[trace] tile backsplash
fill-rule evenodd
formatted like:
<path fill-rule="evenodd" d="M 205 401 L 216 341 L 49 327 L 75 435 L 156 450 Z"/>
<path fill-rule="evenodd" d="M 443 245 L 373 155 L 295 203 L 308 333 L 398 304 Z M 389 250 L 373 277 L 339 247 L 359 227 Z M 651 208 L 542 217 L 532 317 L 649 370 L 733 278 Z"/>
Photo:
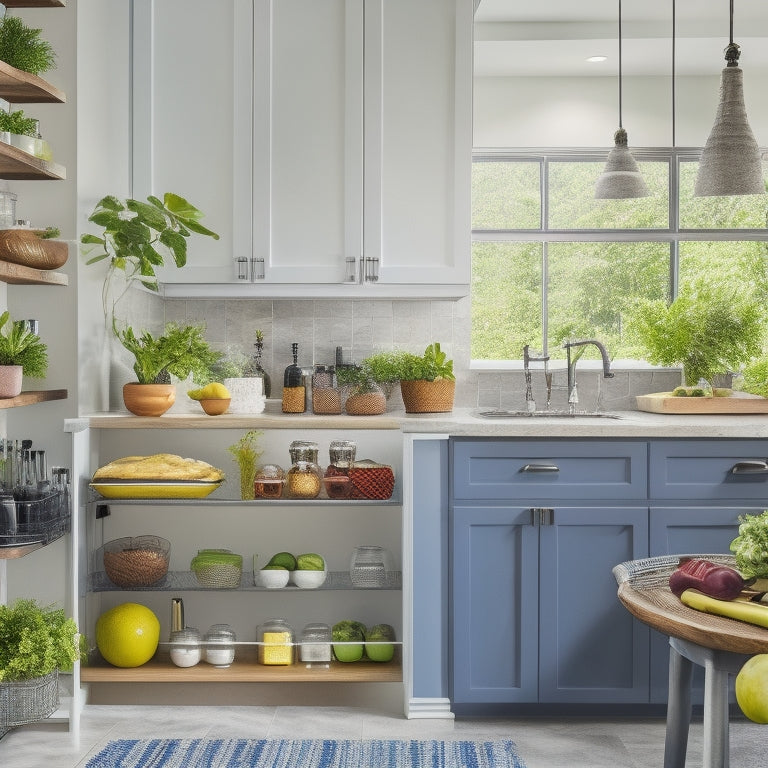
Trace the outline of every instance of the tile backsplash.
<path fill-rule="evenodd" d="M 140 327 L 151 325 L 156 329 L 165 321 L 205 323 L 207 341 L 216 349 L 238 351 L 248 355 L 253 352 L 254 334 L 257 329 L 264 333 L 263 365 L 272 379 L 272 397 L 279 397 L 283 371 L 292 361 L 291 346 L 294 341 L 299 344 L 299 364 L 334 363 L 336 347 L 341 346 L 346 359 L 357 361 L 378 350 L 396 348 L 421 353 L 429 343 L 436 340 L 453 360 L 457 379 L 455 406 L 518 409 L 525 407 L 525 384 L 522 371 L 470 371 L 470 300 L 350 300 L 166 299 L 143 292 L 141 303 L 131 302 L 129 321 Z M 604 379 L 599 371 L 582 364 L 578 372 L 579 409 L 624 410 L 635 409 L 635 395 L 672 389 L 680 383 L 680 371 L 659 369 L 616 369 L 614 378 Z M 566 407 L 564 363 L 553 363 L 554 379 L 551 407 Z M 538 407 L 544 407 L 546 400 L 544 377 L 539 366 L 534 366 L 532 380 L 534 396 Z"/>

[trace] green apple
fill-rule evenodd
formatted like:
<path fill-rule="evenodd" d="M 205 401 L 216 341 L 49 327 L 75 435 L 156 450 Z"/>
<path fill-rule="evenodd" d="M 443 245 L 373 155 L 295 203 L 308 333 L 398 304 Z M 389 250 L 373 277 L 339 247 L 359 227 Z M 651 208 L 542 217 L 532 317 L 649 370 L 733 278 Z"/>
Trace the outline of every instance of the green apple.
<path fill-rule="evenodd" d="M 735 682 L 735 693 L 737 702 L 744 715 L 754 722 L 764 724 L 768 723 L 768 654 L 757 654 L 748 660 L 737 674 Z"/>

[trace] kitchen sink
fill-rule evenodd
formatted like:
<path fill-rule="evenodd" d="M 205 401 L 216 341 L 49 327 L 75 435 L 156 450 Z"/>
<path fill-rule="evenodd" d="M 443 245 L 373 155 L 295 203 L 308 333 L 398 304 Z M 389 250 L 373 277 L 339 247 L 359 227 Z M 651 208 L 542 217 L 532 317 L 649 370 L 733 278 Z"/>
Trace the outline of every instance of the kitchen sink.
<path fill-rule="evenodd" d="M 579 411 L 571 412 L 559 410 L 540 410 L 531 412 L 519 410 L 503 410 L 495 409 L 493 410 L 483 410 L 476 413 L 474 415 L 481 418 L 493 419 L 497 418 L 501 419 L 518 418 L 522 419 L 529 418 L 598 418 L 621 419 L 621 415 L 604 412 L 593 412 Z"/>

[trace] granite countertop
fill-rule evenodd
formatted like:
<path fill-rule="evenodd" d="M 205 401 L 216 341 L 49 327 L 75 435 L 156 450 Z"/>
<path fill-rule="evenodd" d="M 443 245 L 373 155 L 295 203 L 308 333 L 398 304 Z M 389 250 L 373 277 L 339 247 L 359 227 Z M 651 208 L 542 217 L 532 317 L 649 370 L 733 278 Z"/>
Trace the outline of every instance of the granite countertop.
<path fill-rule="evenodd" d="M 160 417 L 138 417 L 125 413 L 100 413 L 69 422 L 69 432 L 88 427 L 99 429 L 172 428 L 192 429 L 229 428 L 274 429 L 399 430 L 407 434 L 426 434 L 480 437 L 593 438 L 731 438 L 735 439 L 768 438 L 768 414 L 731 415 L 661 414 L 633 411 L 611 412 L 620 418 L 580 417 L 554 417 L 482 418 L 476 415 L 480 409 L 458 408 L 448 413 L 426 414 L 407 414 L 401 411 L 389 411 L 379 416 L 326 416 L 311 414 L 281 414 L 279 401 L 268 401 L 266 410 L 259 414 L 207 416 L 200 411 L 195 413 L 168 413 Z"/>

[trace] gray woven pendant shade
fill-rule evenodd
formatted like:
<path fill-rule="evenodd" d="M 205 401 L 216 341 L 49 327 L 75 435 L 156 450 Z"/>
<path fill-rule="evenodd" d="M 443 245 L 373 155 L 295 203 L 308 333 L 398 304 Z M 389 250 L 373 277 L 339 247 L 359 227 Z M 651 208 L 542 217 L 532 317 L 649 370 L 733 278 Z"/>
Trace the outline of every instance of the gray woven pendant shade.
<path fill-rule="evenodd" d="M 628 147 L 628 137 L 625 129 L 619 128 L 614 135 L 615 146 L 609 153 L 604 170 L 596 183 L 594 196 L 598 199 L 625 199 L 649 196 L 650 192 Z"/>
<path fill-rule="evenodd" d="M 761 154 L 747 119 L 743 91 L 743 71 L 729 59 L 728 47 L 725 54 L 730 64 L 722 70 L 719 102 L 714 125 L 703 150 L 694 190 L 694 196 L 720 196 L 765 194 L 765 187 L 763 179 Z M 738 46 L 734 46 L 736 50 L 734 62 L 738 60 Z"/>

